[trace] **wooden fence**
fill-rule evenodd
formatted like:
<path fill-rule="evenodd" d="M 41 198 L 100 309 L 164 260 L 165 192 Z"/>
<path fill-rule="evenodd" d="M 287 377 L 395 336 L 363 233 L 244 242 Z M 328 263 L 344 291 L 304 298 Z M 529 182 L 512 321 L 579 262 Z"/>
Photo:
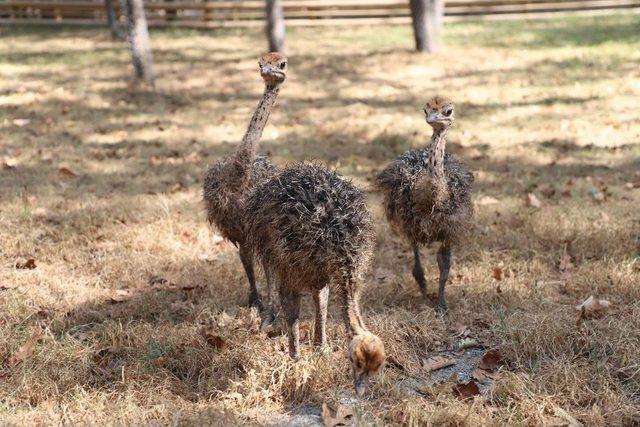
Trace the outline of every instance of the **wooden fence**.
<path fill-rule="evenodd" d="M 264 1 L 258 0 L 172 0 L 147 0 L 145 4 L 149 24 L 153 26 L 175 26 L 197 28 L 264 26 Z M 405 23 L 410 21 L 409 0 L 282 0 L 287 26 L 306 25 L 365 24 L 388 23 Z M 640 0 L 445 0 L 445 16 L 452 17 L 491 15 L 518 15 L 560 12 L 640 9 Z M 103 2 L 99 0 L 0 0 L 0 23 L 51 23 L 74 24 L 98 24 L 106 21 Z"/>

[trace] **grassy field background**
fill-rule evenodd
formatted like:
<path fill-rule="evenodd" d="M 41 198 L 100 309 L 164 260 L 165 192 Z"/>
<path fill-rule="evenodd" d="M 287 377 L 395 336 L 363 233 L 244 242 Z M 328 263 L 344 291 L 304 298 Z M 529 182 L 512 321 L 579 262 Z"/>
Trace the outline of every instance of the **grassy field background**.
<path fill-rule="evenodd" d="M 376 257 L 362 302 L 366 322 L 383 339 L 392 361 L 365 399 L 353 400 L 342 321 L 333 300 L 328 328 L 331 351 L 314 352 L 307 334 L 298 363 L 287 358 L 285 336 L 260 334 L 246 305 L 248 288 L 236 249 L 207 225 L 201 201 L 201 179 L 207 164 L 231 152 L 243 133 L 262 88 L 255 64 L 266 43 L 260 31 L 151 31 L 159 87 L 155 93 L 133 86 L 127 45 L 110 41 L 107 30 L 0 27 L 0 424 L 120 424 L 175 425 L 285 422 L 298 413 L 317 413 L 323 402 L 348 404 L 362 423 L 456 425 L 631 425 L 640 423 L 640 110 L 640 15 L 620 15 L 532 21 L 451 24 L 446 27 L 443 53 L 431 56 L 412 53 L 410 27 L 296 29 L 289 31 L 290 71 L 260 148 L 279 164 L 319 158 L 366 190 L 378 233 Z M 467 244 L 456 251 L 448 290 L 449 313 L 442 318 L 423 303 L 411 274 L 411 255 L 406 243 L 392 235 L 382 213 L 379 196 L 370 190 L 372 176 L 402 151 L 425 144 L 430 135 L 420 110 L 425 100 L 436 93 L 450 96 L 457 104 L 457 125 L 450 133 L 449 147 L 475 171 L 476 230 Z M 486 394 L 464 401 L 452 395 L 450 385 L 427 385 L 421 360 L 440 351 L 457 348 L 465 338 L 499 350 L 507 364 Z M 593 294 L 613 303 L 605 318 L 578 322 L 574 307 Z M 436 293 L 437 266 L 433 247 L 423 252 L 429 286 Z M 309 329 L 313 315 L 307 297 L 303 327 Z M 538 208 L 526 202 L 530 192 L 542 203 Z"/>

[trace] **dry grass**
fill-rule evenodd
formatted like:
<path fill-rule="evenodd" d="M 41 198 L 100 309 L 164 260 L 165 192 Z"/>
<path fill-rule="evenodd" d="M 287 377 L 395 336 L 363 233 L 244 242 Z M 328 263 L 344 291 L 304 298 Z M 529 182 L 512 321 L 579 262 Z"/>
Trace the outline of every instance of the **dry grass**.
<path fill-rule="evenodd" d="M 626 183 L 639 183 L 640 17 L 620 16 L 513 23 L 454 24 L 447 27 L 447 52 L 431 57 L 411 53 L 409 28 L 339 29 L 298 29 L 290 33 L 291 71 L 261 147 L 279 163 L 319 158 L 367 189 L 372 175 L 401 151 L 424 143 L 429 133 L 419 111 L 424 100 L 438 91 L 457 100 L 459 124 L 451 133 L 451 148 L 476 171 L 477 231 L 467 246 L 457 251 L 448 292 L 450 313 L 442 319 L 418 302 L 418 290 L 410 274 L 410 254 L 405 244 L 390 234 L 376 194 L 367 193 L 379 232 L 377 254 L 362 305 L 369 325 L 384 339 L 389 354 L 406 369 L 388 366 L 367 399 L 353 403 L 360 419 L 383 424 L 516 425 L 560 425 L 573 418 L 590 425 L 640 423 L 639 191 Z M 200 178 L 207 164 L 229 152 L 240 138 L 261 89 L 254 63 L 264 44 L 260 32 L 199 33 L 163 31 L 152 34 L 160 86 L 156 94 L 132 88 L 126 45 L 110 43 L 106 30 L 53 30 L 5 28 L 0 29 L 0 159 L 6 164 L 0 171 L 0 415 L 1 424 L 226 424 L 243 421 L 275 422 L 280 416 L 351 396 L 342 323 L 333 304 L 329 328 L 331 352 L 314 353 L 307 341 L 299 363 L 287 359 L 284 337 L 267 338 L 254 331 L 245 303 L 249 292 L 234 246 L 219 240 L 206 224 L 200 197 Z M 491 394 L 460 402 L 445 388 L 429 387 L 420 394 L 410 392 L 408 373 L 420 376 L 420 358 L 456 346 L 461 323 L 489 348 L 498 347 L 510 364 Z M 573 306 L 592 294 L 609 299 L 614 307 L 605 318 L 577 324 Z M 32 354 L 12 368 L 9 360 L 39 327 L 45 331 Z M 437 268 L 433 250 L 425 251 L 429 284 L 435 294 Z M 223 338 L 225 346 L 216 350 L 200 332 L 204 328 Z M 36 269 L 14 269 L 18 257 L 35 257 Z M 525 194 L 534 192 L 544 203 L 540 210 L 525 205 Z M 556 265 L 567 250 L 574 267 L 561 274 Z M 177 285 L 148 284 L 152 276 L 160 276 Z M 491 275 L 497 266 L 507 273 L 499 283 Z M 128 290 L 121 303 L 111 301 L 116 290 Z M 77 177 L 60 176 L 60 165 L 70 168 Z M 305 323 L 313 316 L 307 304 Z"/>

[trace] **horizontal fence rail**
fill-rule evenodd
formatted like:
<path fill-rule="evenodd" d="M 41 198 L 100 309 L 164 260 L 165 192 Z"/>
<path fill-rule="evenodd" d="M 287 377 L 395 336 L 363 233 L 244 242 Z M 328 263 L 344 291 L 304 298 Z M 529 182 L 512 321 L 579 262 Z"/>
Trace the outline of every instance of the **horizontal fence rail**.
<path fill-rule="evenodd" d="M 265 1 L 248 0 L 202 1 L 160 1 L 146 0 L 145 5 L 149 26 L 173 26 L 197 28 L 238 27 L 245 26 L 263 26 Z M 324 25 L 347 24 L 405 23 L 410 21 L 409 0 L 282 0 L 287 25 Z M 640 0 L 447 0 L 445 4 L 445 16 L 454 17 L 492 15 L 523 15 L 539 13 L 609 10 L 640 8 Z M 0 22 L 29 23 L 98 24 L 106 21 L 104 3 L 100 1 L 72 0 L 0 0 Z M 115 0 L 116 10 L 119 2 Z"/>

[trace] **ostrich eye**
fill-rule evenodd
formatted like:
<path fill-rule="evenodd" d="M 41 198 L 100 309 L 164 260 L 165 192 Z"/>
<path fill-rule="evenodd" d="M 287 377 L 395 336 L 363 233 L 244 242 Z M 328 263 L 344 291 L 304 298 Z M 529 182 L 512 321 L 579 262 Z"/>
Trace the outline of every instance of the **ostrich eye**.
<path fill-rule="evenodd" d="M 450 109 L 446 109 L 443 113 L 446 117 L 450 117 L 453 111 L 453 110 L 449 108 Z"/>
<path fill-rule="evenodd" d="M 281 68 L 279 69 L 284 69 L 286 66 L 286 62 L 281 62 L 279 66 Z"/>

